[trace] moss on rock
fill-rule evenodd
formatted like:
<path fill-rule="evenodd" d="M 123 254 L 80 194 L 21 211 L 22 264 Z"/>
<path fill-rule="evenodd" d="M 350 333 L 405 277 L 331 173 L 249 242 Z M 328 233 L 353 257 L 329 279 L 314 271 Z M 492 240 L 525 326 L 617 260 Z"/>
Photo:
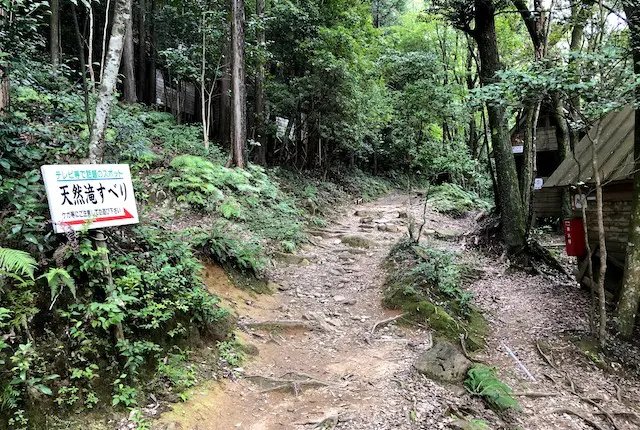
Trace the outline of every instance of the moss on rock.
<path fill-rule="evenodd" d="M 472 296 L 463 290 L 460 272 L 455 265 L 453 255 L 415 245 L 407 246 L 400 242 L 391 252 L 387 267 L 389 271 L 385 287 L 383 303 L 388 308 L 404 310 L 413 320 L 429 325 L 438 335 L 455 342 L 460 341 L 460 335 L 464 336 L 468 349 L 474 351 L 483 347 L 488 329 L 487 323 L 480 310 L 470 302 Z"/>

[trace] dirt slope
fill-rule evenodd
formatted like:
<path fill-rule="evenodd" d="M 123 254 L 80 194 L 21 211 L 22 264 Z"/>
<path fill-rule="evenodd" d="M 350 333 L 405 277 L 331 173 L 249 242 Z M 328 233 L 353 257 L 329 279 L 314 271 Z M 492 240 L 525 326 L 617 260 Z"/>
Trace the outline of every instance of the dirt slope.
<path fill-rule="evenodd" d="M 381 289 L 385 275 L 381 265 L 390 248 L 406 231 L 406 211 L 421 213 L 420 200 L 414 196 L 394 195 L 349 210 L 328 228 L 315 232 L 314 243 L 289 264 L 281 263 L 273 270 L 272 278 L 280 287 L 275 296 L 254 297 L 229 287 L 219 280 L 210 284 L 241 317 L 241 338 L 258 347 L 259 355 L 246 363 L 237 381 L 210 382 L 196 389 L 191 399 L 163 415 L 153 428 L 190 430 L 265 429 L 308 429 L 324 419 L 325 428 L 350 429 L 427 429 L 449 428 L 451 411 L 458 410 L 483 419 L 493 427 L 505 424 L 459 387 L 438 385 L 419 374 L 411 367 L 419 353 L 431 346 L 431 334 L 426 327 L 399 327 L 390 322 L 371 332 L 375 324 L 398 314 L 380 307 Z M 567 330 L 584 330 L 585 295 L 573 286 L 557 286 L 554 280 L 515 273 L 508 276 L 502 263 L 464 249 L 464 242 L 457 237 L 471 227 L 471 219 L 455 220 L 429 211 L 425 228 L 432 245 L 462 251 L 462 258 L 484 269 L 485 275 L 471 287 L 488 313 L 492 328 L 485 359 L 497 366 L 515 391 L 537 391 L 558 394 L 539 398 L 521 397 L 524 413 L 512 419 L 506 427 L 533 429 L 577 429 L 590 428 L 583 419 L 554 411 L 560 408 L 571 409 L 593 418 L 603 429 L 610 428 L 604 418 L 590 415 L 600 410 L 569 392 L 561 373 L 567 371 L 581 390 L 613 411 L 626 410 L 640 398 L 635 381 L 607 374 L 592 366 L 585 368 L 577 351 L 561 333 Z M 545 337 L 560 359 L 558 369 L 549 368 L 536 352 L 535 340 Z M 504 344 L 516 352 L 535 379 L 532 383 L 505 352 Z M 636 428 L 632 417 L 615 416 L 617 428 Z M 616 399 L 616 386 L 620 386 L 624 404 Z M 353 247 L 343 241 L 353 242 L 370 247 Z"/>

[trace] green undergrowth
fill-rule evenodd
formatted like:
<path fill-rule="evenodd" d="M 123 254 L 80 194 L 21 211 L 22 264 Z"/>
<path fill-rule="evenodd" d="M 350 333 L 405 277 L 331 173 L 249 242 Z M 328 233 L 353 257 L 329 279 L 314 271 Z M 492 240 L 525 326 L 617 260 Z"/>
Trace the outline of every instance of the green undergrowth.
<path fill-rule="evenodd" d="M 138 105 L 114 105 L 106 134 L 105 163 L 129 163 L 141 219 L 139 226 L 105 230 L 113 284 L 108 283 L 102 252 L 91 242 L 92 232 L 53 234 L 39 166 L 46 164 L 73 164 L 86 162 L 88 131 L 81 94 L 63 66 L 55 70 L 44 63 L 24 61 L 12 68 L 12 109 L 0 117 L 0 251 L 0 310 L 0 429 L 44 428 L 44 419 L 72 422 L 81 412 L 99 415 L 144 404 L 150 391 L 157 397 L 180 401 L 203 374 L 216 376 L 222 362 L 231 369 L 238 360 L 228 338 L 233 325 L 228 312 L 202 285 L 200 259 L 213 258 L 230 272 L 236 282 L 256 291 L 266 291 L 265 271 L 270 252 L 295 252 L 306 241 L 305 227 L 323 228 L 338 205 L 354 198 L 370 199 L 391 190 L 392 181 L 373 178 L 356 169 L 304 174 L 281 168 L 266 169 L 250 164 L 246 170 L 224 168 L 225 154 L 218 146 L 203 147 L 199 125 L 177 124 L 171 115 Z M 91 111 L 96 100 L 89 96 Z"/>
<path fill-rule="evenodd" d="M 509 386 L 499 379 L 494 368 L 481 364 L 475 363 L 469 370 L 466 378 L 464 382 L 465 388 L 473 395 L 478 396 L 491 408 L 497 412 L 504 412 L 508 410 L 521 410 L 520 405 L 514 397 L 513 391 Z"/>
<path fill-rule="evenodd" d="M 439 334 L 455 342 L 460 342 L 460 334 L 465 337 L 467 346 L 471 351 L 483 348 L 487 329 L 487 323 L 477 307 L 473 303 L 473 295 L 463 289 L 463 281 L 470 273 L 469 268 L 456 262 L 455 254 L 414 243 L 407 239 L 403 239 L 393 247 L 387 259 L 389 272 L 385 285 L 383 304 L 390 308 L 403 310 L 413 319 L 427 324 Z"/>
<path fill-rule="evenodd" d="M 148 387 L 153 386 L 155 395 L 161 397 L 167 392 L 180 393 L 190 386 L 196 372 L 188 362 L 188 350 L 211 341 L 226 339 L 233 326 L 229 311 L 220 305 L 219 300 L 205 289 L 199 274 L 202 268 L 189 243 L 179 234 L 142 226 L 122 230 L 116 235 L 109 235 L 109 267 L 114 283 L 109 284 L 101 251 L 97 250 L 85 234 L 70 236 L 68 241 L 59 245 L 48 265 L 27 266 L 15 258 L 2 258 L 0 271 L 3 293 L 0 297 L 0 331 L 11 334 L 0 341 L 0 378 L 1 408 L 9 428 L 39 428 L 47 415 L 41 413 L 44 408 L 55 414 L 92 410 L 106 405 L 132 407 L 141 402 Z"/>
<path fill-rule="evenodd" d="M 445 183 L 434 187 L 429 191 L 429 203 L 434 210 L 441 213 L 455 217 L 461 217 L 471 211 L 481 210 L 488 211 L 491 207 L 491 203 L 479 196 L 473 191 L 469 191 L 464 189 L 458 185 L 449 183 Z"/>

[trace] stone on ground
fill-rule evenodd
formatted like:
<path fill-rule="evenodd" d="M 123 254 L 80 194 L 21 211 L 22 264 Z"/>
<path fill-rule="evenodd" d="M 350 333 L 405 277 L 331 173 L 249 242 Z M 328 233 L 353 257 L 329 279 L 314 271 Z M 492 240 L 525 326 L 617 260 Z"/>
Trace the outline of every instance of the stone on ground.
<path fill-rule="evenodd" d="M 459 382 L 463 380 L 472 364 L 453 343 L 442 340 L 436 340 L 431 348 L 420 355 L 414 365 L 417 370 L 429 378 L 441 382 Z"/>

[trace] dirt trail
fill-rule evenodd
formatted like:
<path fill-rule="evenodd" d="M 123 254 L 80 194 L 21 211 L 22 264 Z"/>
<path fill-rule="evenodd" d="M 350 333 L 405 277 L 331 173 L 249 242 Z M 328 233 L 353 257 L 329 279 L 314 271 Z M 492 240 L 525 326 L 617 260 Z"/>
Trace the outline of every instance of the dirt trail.
<path fill-rule="evenodd" d="M 420 198 L 406 195 L 393 195 L 350 209 L 334 223 L 313 236 L 314 244 L 299 252 L 300 259 L 292 264 L 279 263 L 270 276 L 280 289 L 276 295 L 255 297 L 235 289 L 220 280 L 220 274 L 210 274 L 209 284 L 240 316 L 241 338 L 258 348 L 260 354 L 246 362 L 237 381 L 210 382 L 195 389 L 192 397 L 163 415 L 153 428 L 190 430 L 265 429 L 309 429 L 326 417 L 338 417 L 337 422 L 326 422 L 328 429 L 430 429 L 449 428 L 451 408 L 471 410 L 490 423 L 497 420 L 480 402 L 466 395 L 462 387 L 438 385 L 417 373 L 412 366 L 417 356 L 431 345 L 431 333 L 425 328 L 406 328 L 389 323 L 371 332 L 375 323 L 398 315 L 381 307 L 381 288 L 386 274 L 381 265 L 391 246 L 406 232 L 407 213 L 421 213 Z M 553 332 L 584 328 L 584 300 L 581 292 L 574 287 L 556 287 L 551 280 L 519 274 L 507 275 L 499 262 L 465 251 L 461 257 L 486 271 L 484 277 L 472 286 L 480 304 L 488 310 L 492 328 L 486 358 L 500 368 L 515 390 L 562 391 L 542 374 L 558 372 L 545 366 L 535 351 L 535 338 Z M 548 413 L 567 397 L 563 396 L 523 400 L 524 414 L 513 422 L 526 429 L 589 428 L 581 419 L 567 415 Z M 472 225 L 471 219 L 455 220 L 429 211 L 425 228 L 432 245 L 462 251 L 464 246 L 458 237 Z M 598 395 L 615 396 L 615 384 L 621 386 L 628 402 L 639 400 L 638 389 L 629 382 L 589 368 L 589 384 L 605 388 L 605 392 L 598 388 Z M 503 343 L 514 349 L 536 378 L 536 383 L 529 382 L 505 352 Z M 575 355 L 566 340 L 556 337 L 551 342 L 556 349 L 561 345 L 564 357 Z M 342 242 L 353 236 L 370 241 L 370 248 L 353 247 Z M 283 321 L 292 326 L 253 327 L 252 322 Z M 576 398 L 562 405 L 594 412 Z M 579 375 L 581 366 L 569 360 L 569 373 Z M 621 420 L 618 428 L 635 428 Z"/>

